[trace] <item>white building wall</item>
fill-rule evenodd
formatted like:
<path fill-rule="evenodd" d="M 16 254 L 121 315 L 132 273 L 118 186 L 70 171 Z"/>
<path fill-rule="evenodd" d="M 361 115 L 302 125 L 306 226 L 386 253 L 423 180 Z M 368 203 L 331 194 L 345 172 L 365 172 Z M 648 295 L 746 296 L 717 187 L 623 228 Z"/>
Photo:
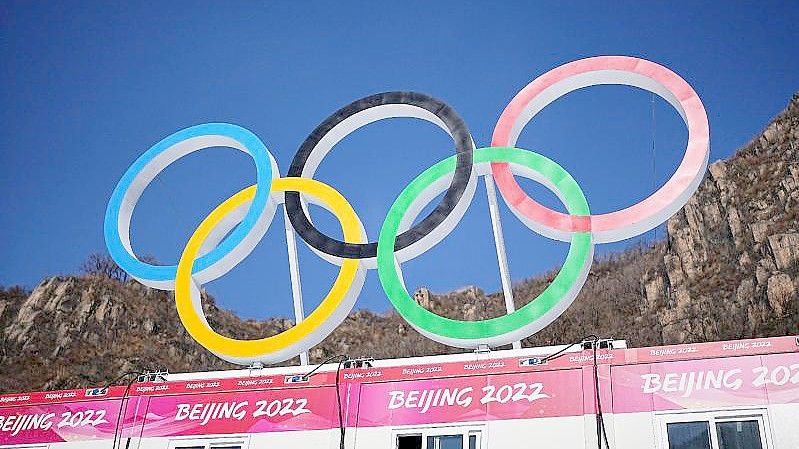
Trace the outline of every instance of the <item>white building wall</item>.
<path fill-rule="evenodd" d="M 768 416 L 771 429 L 771 439 L 775 449 L 794 449 L 799 448 L 799 404 L 796 403 L 792 404 L 777 404 L 769 406 Z"/>
<path fill-rule="evenodd" d="M 582 416 L 568 417 L 542 418 L 526 420 L 512 420 L 494 421 L 489 424 L 488 441 L 486 448 L 517 448 L 530 447 L 544 449 L 582 448 L 584 444 L 585 434 L 584 420 Z"/>
<path fill-rule="evenodd" d="M 611 441 L 611 446 L 616 449 L 626 449 L 657 448 L 657 432 L 656 425 L 653 419 L 653 413 L 649 412 L 643 412 L 641 413 L 635 413 L 613 414 L 613 431 L 608 429 L 609 436 L 614 437 Z M 597 447 L 595 443 L 593 447 Z"/>

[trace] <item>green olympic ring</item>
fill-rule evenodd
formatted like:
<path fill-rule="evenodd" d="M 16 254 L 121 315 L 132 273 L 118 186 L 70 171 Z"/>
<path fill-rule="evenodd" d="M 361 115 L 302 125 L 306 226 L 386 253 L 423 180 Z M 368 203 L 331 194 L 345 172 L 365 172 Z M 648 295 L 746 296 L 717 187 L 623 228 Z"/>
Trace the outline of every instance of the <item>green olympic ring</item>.
<path fill-rule="evenodd" d="M 427 337 L 442 343 L 458 347 L 475 348 L 475 341 L 490 347 L 509 343 L 533 334 L 553 321 L 573 302 L 586 280 L 593 258 L 594 243 L 591 232 L 573 232 L 567 257 L 561 270 L 544 291 L 524 306 L 509 314 L 494 318 L 474 321 L 455 320 L 438 315 L 424 308 L 411 298 L 401 278 L 394 253 L 394 243 L 403 223 L 407 222 L 409 210 L 422 209 L 414 207 L 418 197 L 422 195 L 432 196 L 447 185 L 442 180 L 453 175 L 456 165 L 456 157 L 452 156 L 437 163 L 420 174 L 402 191 L 391 207 L 382 226 L 378 241 L 377 257 L 378 273 L 382 288 L 395 308 L 414 328 Z M 474 151 L 474 165 L 487 167 L 492 163 L 507 163 L 513 172 L 541 182 L 560 197 L 572 217 L 590 216 L 587 200 L 580 187 L 571 175 L 557 163 L 535 152 L 511 147 L 486 147 Z"/>

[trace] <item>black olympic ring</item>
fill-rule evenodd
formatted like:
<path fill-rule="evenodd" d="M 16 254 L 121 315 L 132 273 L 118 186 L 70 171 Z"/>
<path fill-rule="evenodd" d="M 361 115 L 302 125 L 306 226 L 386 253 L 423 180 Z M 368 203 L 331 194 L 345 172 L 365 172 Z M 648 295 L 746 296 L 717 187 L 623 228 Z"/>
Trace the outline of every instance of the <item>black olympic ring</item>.
<path fill-rule="evenodd" d="M 471 136 L 463 119 L 447 104 L 426 94 L 406 91 L 396 91 L 375 94 L 357 100 L 335 112 L 314 129 L 302 144 L 294 157 L 288 172 L 288 177 L 302 177 L 309 159 L 325 136 L 347 119 L 375 107 L 395 105 L 408 105 L 428 111 L 443 122 L 455 143 L 456 159 L 456 167 L 452 181 L 439 204 L 420 222 L 398 235 L 395 241 L 395 251 L 401 250 L 417 242 L 430 233 L 444 221 L 456 207 L 464 193 L 471 179 L 474 145 Z M 299 192 L 289 191 L 285 193 L 285 207 L 293 227 L 307 244 L 326 254 L 349 259 L 361 259 L 377 257 L 377 242 L 361 243 L 348 243 L 329 237 L 318 230 L 310 220 L 302 206 Z M 384 118 L 401 117 L 405 115 L 392 115 L 371 120 L 366 118 L 365 124 Z M 318 164 L 327 152 L 319 156 Z"/>

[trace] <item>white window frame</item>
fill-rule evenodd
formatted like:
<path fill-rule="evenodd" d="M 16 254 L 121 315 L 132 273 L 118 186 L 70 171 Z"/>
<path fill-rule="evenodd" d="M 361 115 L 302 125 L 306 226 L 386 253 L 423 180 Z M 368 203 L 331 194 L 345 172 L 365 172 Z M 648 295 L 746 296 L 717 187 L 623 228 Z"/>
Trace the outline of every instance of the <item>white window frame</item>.
<path fill-rule="evenodd" d="M 194 437 L 170 439 L 168 447 L 170 449 L 174 449 L 186 446 L 201 446 L 205 449 L 215 449 L 216 447 L 230 445 L 241 445 L 242 449 L 249 449 L 250 438 L 249 435 L 241 435 L 237 436 L 203 437 Z"/>
<path fill-rule="evenodd" d="M 764 408 L 747 408 L 745 409 L 732 409 L 697 411 L 685 411 L 665 412 L 657 414 L 658 428 L 658 449 L 669 449 L 667 427 L 668 423 L 704 422 L 708 423 L 711 442 L 711 449 L 720 449 L 716 427 L 716 423 L 751 420 L 758 421 L 762 447 L 766 449 L 774 449 L 771 439 L 771 428 L 768 417 L 768 410 Z"/>
<path fill-rule="evenodd" d="M 487 426 L 483 423 L 475 424 L 449 425 L 438 424 L 426 426 L 400 427 L 392 429 L 390 447 L 392 449 L 397 449 L 398 436 L 420 435 L 422 438 L 422 449 L 435 449 L 433 448 L 427 448 L 427 437 L 434 436 L 459 435 L 463 435 L 463 449 L 469 449 L 469 435 L 478 434 L 478 449 L 485 449 L 487 446 Z"/>

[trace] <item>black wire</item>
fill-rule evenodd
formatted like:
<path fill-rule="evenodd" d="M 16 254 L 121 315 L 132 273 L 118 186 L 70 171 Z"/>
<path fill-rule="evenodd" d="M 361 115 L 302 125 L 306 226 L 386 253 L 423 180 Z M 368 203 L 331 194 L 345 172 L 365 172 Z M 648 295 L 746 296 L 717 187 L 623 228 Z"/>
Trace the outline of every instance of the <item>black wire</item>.
<path fill-rule="evenodd" d="M 346 428 L 343 421 L 343 413 L 341 400 L 340 385 L 340 370 L 342 365 L 346 359 L 343 359 L 339 361 L 336 371 L 335 384 L 336 391 L 338 412 L 340 435 L 340 449 L 345 449 L 345 434 Z"/>
<path fill-rule="evenodd" d="M 106 389 L 117 384 L 119 381 L 128 376 L 134 374 L 139 376 L 144 374 L 143 373 L 136 371 L 128 371 L 119 376 L 106 385 L 103 389 Z"/>
<path fill-rule="evenodd" d="M 330 357 L 322 362 L 309 372 L 302 377 L 306 380 L 317 371 L 325 364 L 335 359 L 340 359 L 336 370 L 335 385 L 337 402 L 340 437 L 340 449 L 345 449 L 345 436 L 346 428 L 343 419 L 343 410 L 341 401 L 340 384 L 340 370 L 344 362 L 350 358 L 346 355 L 341 354 Z"/>
<path fill-rule="evenodd" d="M 574 346 L 582 344 L 583 341 L 587 340 L 591 340 L 597 341 L 598 337 L 592 334 L 585 337 L 579 342 L 575 342 L 568 345 L 562 349 L 548 356 L 541 359 L 539 363 L 542 364 L 560 357 L 569 349 Z"/>
<path fill-rule="evenodd" d="M 108 384 L 104 389 L 108 389 L 115 384 L 125 377 L 131 375 L 135 375 L 128 383 L 124 391 L 121 401 L 117 419 L 115 427 L 114 436 L 112 445 L 112 449 L 116 449 L 119 435 L 119 431 L 120 423 L 126 398 L 132 385 L 135 381 L 137 376 L 142 375 L 142 373 L 134 371 L 130 371 L 121 375 Z"/>
<path fill-rule="evenodd" d="M 343 354 L 339 354 L 330 357 L 325 360 L 319 364 L 312 370 L 303 376 L 303 378 L 307 380 L 309 378 L 324 365 L 331 361 L 335 359 L 342 358 L 346 361 L 349 357 L 348 355 Z"/>
<path fill-rule="evenodd" d="M 604 423 L 599 385 L 598 367 L 597 354 L 598 338 L 593 335 L 593 369 L 597 411 L 596 417 L 597 423 L 597 448 L 602 449 L 603 440 L 607 449 L 611 449 L 608 442 L 607 433 Z"/>
<path fill-rule="evenodd" d="M 597 347 L 599 339 L 596 335 L 592 334 L 585 337 L 579 342 L 575 342 L 570 344 L 558 351 L 540 360 L 540 364 L 556 359 L 564 355 L 567 350 L 587 340 L 591 340 L 593 349 L 593 369 L 596 399 L 597 412 L 596 416 L 597 422 L 597 444 L 599 449 L 602 449 L 602 443 L 604 439 L 606 449 L 611 449 L 608 441 L 606 429 L 604 423 L 599 387 L 597 352 Z"/>

